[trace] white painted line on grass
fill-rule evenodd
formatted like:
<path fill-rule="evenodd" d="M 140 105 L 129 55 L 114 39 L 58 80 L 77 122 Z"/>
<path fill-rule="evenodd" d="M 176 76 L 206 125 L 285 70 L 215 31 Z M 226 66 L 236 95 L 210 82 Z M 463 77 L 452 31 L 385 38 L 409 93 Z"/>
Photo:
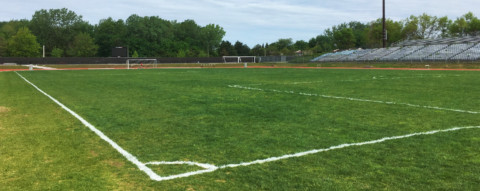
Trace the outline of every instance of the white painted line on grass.
<path fill-rule="evenodd" d="M 345 148 L 349 147 L 358 146 L 370 145 L 392 140 L 404 139 L 416 136 L 427 135 L 431 135 L 439 133 L 456 131 L 468 129 L 480 129 L 480 126 L 469 126 L 465 127 L 456 127 L 448 129 L 414 133 L 405 135 L 398 136 L 386 137 L 379 139 L 368 141 L 363 142 L 342 144 L 322 149 L 316 149 L 297 153 L 284 155 L 276 157 L 272 157 L 264 159 L 255 160 L 250 162 L 244 162 L 236 164 L 230 164 L 219 166 L 218 167 L 207 163 L 207 169 L 198 171 L 190 172 L 182 174 L 165 177 L 157 181 L 169 180 L 188 177 L 190 176 L 213 172 L 219 169 L 232 168 L 261 164 L 283 160 L 292 158 L 296 158 L 328 151 Z M 147 164 L 180 164 L 199 165 L 199 163 L 181 162 L 180 163 L 174 162 L 152 162 Z"/>
<path fill-rule="evenodd" d="M 275 157 L 257 160 L 249 162 L 244 162 L 236 164 L 229 164 L 220 166 L 216 166 L 211 164 L 183 161 L 178 161 L 168 162 L 164 161 L 158 162 L 152 162 L 142 163 L 134 156 L 125 150 L 95 127 L 76 113 L 29 81 L 17 72 L 14 72 L 22 79 L 53 101 L 63 109 L 67 111 L 100 137 L 102 139 L 107 142 L 127 159 L 134 164 L 141 170 L 145 172 L 152 180 L 159 181 L 173 180 L 174 179 L 183 178 L 196 175 L 213 172 L 219 169 L 232 168 L 260 164 L 304 156 L 332 150 L 345 148 L 355 146 L 360 146 L 380 143 L 385 141 L 408 138 L 413 136 L 428 135 L 444 132 L 456 131 L 466 129 L 480 128 L 480 126 L 458 127 L 442 130 L 437 130 L 425 132 L 415 133 L 400 136 L 386 137 L 380 139 L 364 142 L 343 144 L 323 149 L 318 149 Z M 157 174 L 150 168 L 146 165 L 192 165 L 204 168 L 204 170 L 194 171 L 170 176 L 162 177 Z"/>
<path fill-rule="evenodd" d="M 181 174 L 174 175 L 163 177 L 162 176 L 161 180 L 156 180 L 159 181 L 170 180 L 174 179 L 187 177 L 211 172 L 215 171 L 219 168 L 216 166 L 211 164 L 201 163 L 186 161 L 176 161 L 172 162 L 164 161 L 158 162 L 154 161 L 156 162 L 148 162 L 144 164 L 149 165 L 185 165 L 198 166 L 204 168 L 203 170 L 194 171 Z"/>
<path fill-rule="evenodd" d="M 339 80 L 336 82 L 356 82 L 363 81 L 382 80 L 390 80 L 407 79 L 426 78 L 437 78 L 454 77 L 458 77 L 461 75 L 420 75 L 416 76 L 398 77 L 393 77 L 375 76 L 371 77 L 373 78 L 367 79 L 361 79 Z M 276 84 L 289 85 L 308 84 L 320 83 L 331 82 L 335 82 L 333 81 L 306 81 L 304 82 L 298 82 L 278 83 L 273 83 Z M 259 85 L 264 85 L 262 84 L 248 84 L 252 86 Z"/>
<path fill-rule="evenodd" d="M 336 99 L 350 100 L 351 101 L 366 102 L 383 104 L 394 105 L 402 105 L 411 107 L 424 108 L 438 110 L 450 111 L 457 112 L 473 114 L 479 114 L 480 112 L 476 111 L 472 111 L 457 109 L 445 108 L 433 106 L 429 106 L 419 105 L 407 103 L 402 103 L 387 101 L 371 100 L 367 99 L 363 99 L 348 97 L 335 96 L 318 94 L 289 91 L 278 90 L 272 89 L 263 89 L 259 88 L 249 87 L 238 85 L 228 85 L 228 87 L 242 89 L 259 91 L 270 92 L 283 93 L 300 95 L 305 96 L 311 96 L 327 98 Z"/>
<path fill-rule="evenodd" d="M 120 153 L 128 160 L 134 164 L 141 170 L 145 172 L 151 179 L 156 180 L 162 180 L 162 177 L 159 176 L 149 168 L 143 163 L 141 162 L 134 156 L 125 150 L 112 140 L 108 137 L 102 132 L 96 128 L 91 124 L 76 113 L 54 98 L 39 88 L 34 84 L 29 81 L 17 72 L 14 72 L 21 78 L 40 92 L 46 96 L 62 108 L 68 112 L 95 133 L 102 139 L 107 142 Z"/>
<path fill-rule="evenodd" d="M 480 128 L 480 126 L 471 126 L 467 127 L 456 127 L 449 129 L 441 130 L 437 130 L 425 132 L 414 133 L 400 136 L 386 137 L 379 139 L 370 141 L 355 143 L 344 144 L 328 147 L 330 148 L 318 149 L 312 150 L 298 153 L 285 155 L 277 157 L 272 157 L 270 158 L 257 160 L 249 162 L 245 162 L 237 164 L 230 164 L 218 167 L 219 169 L 228 168 L 232 168 L 242 166 L 247 166 L 256 164 L 260 164 L 282 160 L 292 158 L 300 157 L 304 156 L 332 150 L 345 148 L 355 146 L 360 146 L 381 143 L 386 141 L 393 140 L 402 139 L 416 136 L 425 135 L 430 135 L 439 133 L 444 132 L 459 131 L 457 130 Z"/>

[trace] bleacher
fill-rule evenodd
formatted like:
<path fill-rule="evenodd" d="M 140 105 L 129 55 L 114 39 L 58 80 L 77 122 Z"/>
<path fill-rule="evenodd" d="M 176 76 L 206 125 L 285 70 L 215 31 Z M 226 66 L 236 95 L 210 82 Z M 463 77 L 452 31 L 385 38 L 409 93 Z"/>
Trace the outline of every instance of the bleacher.
<path fill-rule="evenodd" d="M 372 61 L 379 60 L 379 59 L 388 55 L 400 49 L 400 47 L 392 47 L 390 48 L 381 48 L 374 51 L 369 54 L 365 55 L 364 57 L 360 58 L 360 60 L 365 61 Z"/>
<path fill-rule="evenodd" d="M 344 61 L 355 61 L 360 58 L 370 53 L 375 50 L 369 49 L 361 49 L 354 51 L 352 54 L 348 55 L 341 59 Z"/>
<path fill-rule="evenodd" d="M 382 61 L 395 60 L 399 60 L 413 53 L 418 51 L 423 48 L 425 48 L 425 46 L 407 46 L 403 47 L 397 51 L 393 53 L 382 58 L 381 59 Z"/>
<path fill-rule="evenodd" d="M 368 49 L 349 50 L 325 54 L 312 60 L 312 62 L 334 62 L 357 61 L 453 61 L 480 60 L 480 36 L 475 36 L 473 37 L 469 37 L 438 39 L 412 40 L 408 41 L 403 41 L 388 48 Z"/>
<path fill-rule="evenodd" d="M 327 62 L 338 61 L 342 59 L 342 58 L 352 54 L 356 51 L 354 50 L 346 50 L 348 51 L 343 51 L 339 52 L 326 54 L 320 57 L 316 58 L 317 61 L 322 62 Z"/>
<path fill-rule="evenodd" d="M 439 60 L 443 61 L 444 60 L 448 60 L 453 57 L 463 52 L 473 46 L 472 44 L 453 44 L 441 50 L 436 52 L 425 58 L 427 60 Z"/>
<path fill-rule="evenodd" d="M 434 53 L 446 48 L 449 46 L 444 44 L 442 45 L 431 45 L 425 46 L 419 51 L 413 53 L 407 56 L 402 59 L 404 61 L 421 61 L 425 58 L 433 54 Z"/>
<path fill-rule="evenodd" d="M 479 43 L 474 46 L 457 55 L 452 58 L 454 60 L 479 60 L 480 58 L 480 43 Z"/>

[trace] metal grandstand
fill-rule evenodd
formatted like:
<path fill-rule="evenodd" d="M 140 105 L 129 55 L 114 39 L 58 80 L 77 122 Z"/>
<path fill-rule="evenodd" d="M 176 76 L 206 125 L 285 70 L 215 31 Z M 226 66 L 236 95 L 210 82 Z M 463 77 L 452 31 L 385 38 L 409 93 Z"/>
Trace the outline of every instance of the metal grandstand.
<path fill-rule="evenodd" d="M 314 62 L 334 62 L 357 61 L 467 61 L 480 60 L 480 36 L 471 36 L 467 37 L 448 38 L 440 39 L 434 39 L 412 40 L 405 41 L 395 44 L 391 48 L 368 49 L 349 50 L 326 54 L 311 60 Z"/>

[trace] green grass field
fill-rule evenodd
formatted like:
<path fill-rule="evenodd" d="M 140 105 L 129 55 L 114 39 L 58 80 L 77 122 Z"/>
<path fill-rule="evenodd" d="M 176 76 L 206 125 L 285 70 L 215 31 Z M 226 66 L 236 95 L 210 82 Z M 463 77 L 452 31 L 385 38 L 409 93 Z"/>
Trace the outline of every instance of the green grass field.
<path fill-rule="evenodd" d="M 143 163 L 158 161 L 186 161 L 214 165 L 219 168 L 206 173 L 162 181 L 154 180 L 78 120 L 13 72 L 0 72 L 0 190 L 244 190 L 479 190 L 480 183 L 480 71 L 406 71 L 382 70 L 263 69 L 154 69 L 150 70 L 28 71 L 17 73 L 79 115 Z M 236 165 L 345 144 L 359 143 L 416 133 L 450 129 L 457 127 L 469 127 L 473 128 L 408 137 L 371 144 L 343 148 L 301 156 L 242 166 Z M 158 176 L 167 177 L 204 169 L 196 165 L 147 165 Z"/>

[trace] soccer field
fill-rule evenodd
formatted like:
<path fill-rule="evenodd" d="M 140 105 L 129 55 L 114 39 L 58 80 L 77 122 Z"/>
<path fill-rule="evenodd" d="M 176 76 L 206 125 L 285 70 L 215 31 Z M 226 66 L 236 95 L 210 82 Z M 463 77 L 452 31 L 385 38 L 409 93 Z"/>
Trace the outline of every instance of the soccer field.
<path fill-rule="evenodd" d="M 476 71 L 426 71 L 358 70 L 282 69 L 142 69 L 136 70 L 101 70 L 10 72 L 0 73 L 0 144 L 0 184 L 9 189 L 128 189 L 191 190 L 437 190 L 477 190 L 480 186 L 480 73 Z"/>

